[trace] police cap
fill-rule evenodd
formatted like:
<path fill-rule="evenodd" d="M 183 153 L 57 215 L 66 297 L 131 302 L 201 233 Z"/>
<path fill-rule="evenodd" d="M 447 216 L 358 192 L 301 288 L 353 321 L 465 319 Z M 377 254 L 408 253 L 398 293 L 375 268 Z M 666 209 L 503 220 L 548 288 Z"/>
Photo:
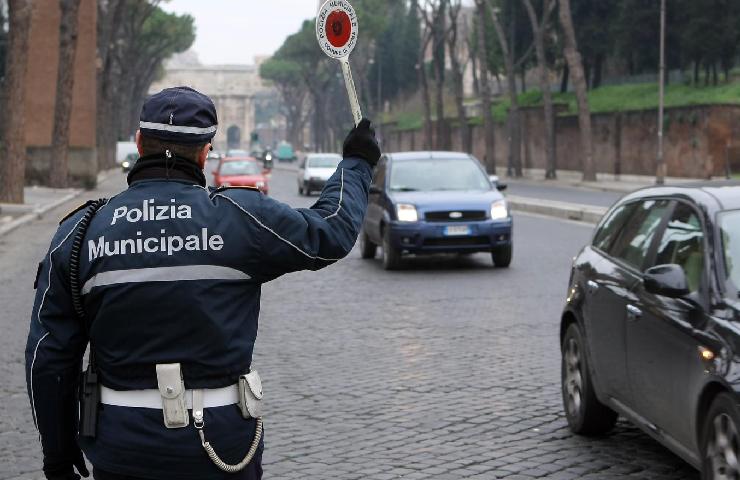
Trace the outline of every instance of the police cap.
<path fill-rule="evenodd" d="M 196 145 L 209 143 L 215 135 L 218 121 L 215 106 L 209 97 L 189 87 L 177 87 L 165 89 L 148 98 L 142 109 L 140 120 L 141 135 L 179 144 L 192 144 Z"/>

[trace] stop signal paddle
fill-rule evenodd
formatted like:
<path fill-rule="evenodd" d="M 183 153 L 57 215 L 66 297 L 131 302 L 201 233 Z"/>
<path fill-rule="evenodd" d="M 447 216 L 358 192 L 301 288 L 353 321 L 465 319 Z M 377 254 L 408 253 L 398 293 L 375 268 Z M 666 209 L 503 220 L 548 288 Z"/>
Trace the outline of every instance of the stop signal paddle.
<path fill-rule="evenodd" d="M 340 61 L 355 125 L 359 124 L 362 119 L 362 113 L 355 85 L 353 79 L 349 60 L 349 56 L 355 47 L 358 39 L 358 23 L 355 10 L 347 0 L 327 0 L 320 9 L 316 21 L 316 35 L 321 48 L 327 56 Z"/>

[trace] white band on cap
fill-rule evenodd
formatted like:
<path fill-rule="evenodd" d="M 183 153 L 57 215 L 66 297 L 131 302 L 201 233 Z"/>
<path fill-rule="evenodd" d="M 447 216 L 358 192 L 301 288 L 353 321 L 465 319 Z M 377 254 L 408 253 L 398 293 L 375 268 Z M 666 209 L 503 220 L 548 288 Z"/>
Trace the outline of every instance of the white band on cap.
<path fill-rule="evenodd" d="M 179 133 L 199 135 L 215 133 L 217 129 L 217 125 L 209 127 L 197 127 L 179 126 L 160 123 L 146 122 L 141 121 L 140 124 L 140 128 L 144 129 L 164 131 Z"/>

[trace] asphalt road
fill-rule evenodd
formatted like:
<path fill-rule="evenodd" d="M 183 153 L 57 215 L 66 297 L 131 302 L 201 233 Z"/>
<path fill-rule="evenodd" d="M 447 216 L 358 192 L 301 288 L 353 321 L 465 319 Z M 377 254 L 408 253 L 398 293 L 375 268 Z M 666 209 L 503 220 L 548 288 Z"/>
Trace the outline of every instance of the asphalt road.
<path fill-rule="evenodd" d="M 570 435 L 563 417 L 559 387 L 558 319 L 564 298 L 571 258 L 588 238 L 591 226 L 519 214 L 515 221 L 515 255 L 511 269 L 493 269 L 489 255 L 411 259 L 405 270 L 389 273 L 382 270 L 379 260 L 363 261 L 356 249 L 348 258 L 323 271 L 292 274 L 264 286 L 260 332 L 253 362 L 264 378 L 267 405 L 265 478 L 378 479 L 577 479 L 698 479 L 698 473 L 631 425 L 621 422 L 612 434 L 591 440 Z M 0 373 L 0 479 L 40 479 L 40 450 L 25 391 L 23 356 L 33 294 L 33 276 L 64 208 L 0 239 Z M 308 206 L 313 200 L 297 196 L 294 173 L 275 171 L 271 184 L 272 195 L 295 206 Z M 114 176 L 89 197 L 110 196 L 123 186 L 122 176 Z"/>

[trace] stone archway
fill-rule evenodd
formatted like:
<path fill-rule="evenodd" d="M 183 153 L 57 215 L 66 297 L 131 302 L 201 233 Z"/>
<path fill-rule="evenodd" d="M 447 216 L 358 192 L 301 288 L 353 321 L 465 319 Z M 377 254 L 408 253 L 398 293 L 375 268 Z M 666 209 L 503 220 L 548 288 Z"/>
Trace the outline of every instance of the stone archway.
<path fill-rule="evenodd" d="M 237 149 L 241 148 L 241 129 L 235 125 L 231 125 L 227 130 L 227 143 L 228 149 Z"/>

